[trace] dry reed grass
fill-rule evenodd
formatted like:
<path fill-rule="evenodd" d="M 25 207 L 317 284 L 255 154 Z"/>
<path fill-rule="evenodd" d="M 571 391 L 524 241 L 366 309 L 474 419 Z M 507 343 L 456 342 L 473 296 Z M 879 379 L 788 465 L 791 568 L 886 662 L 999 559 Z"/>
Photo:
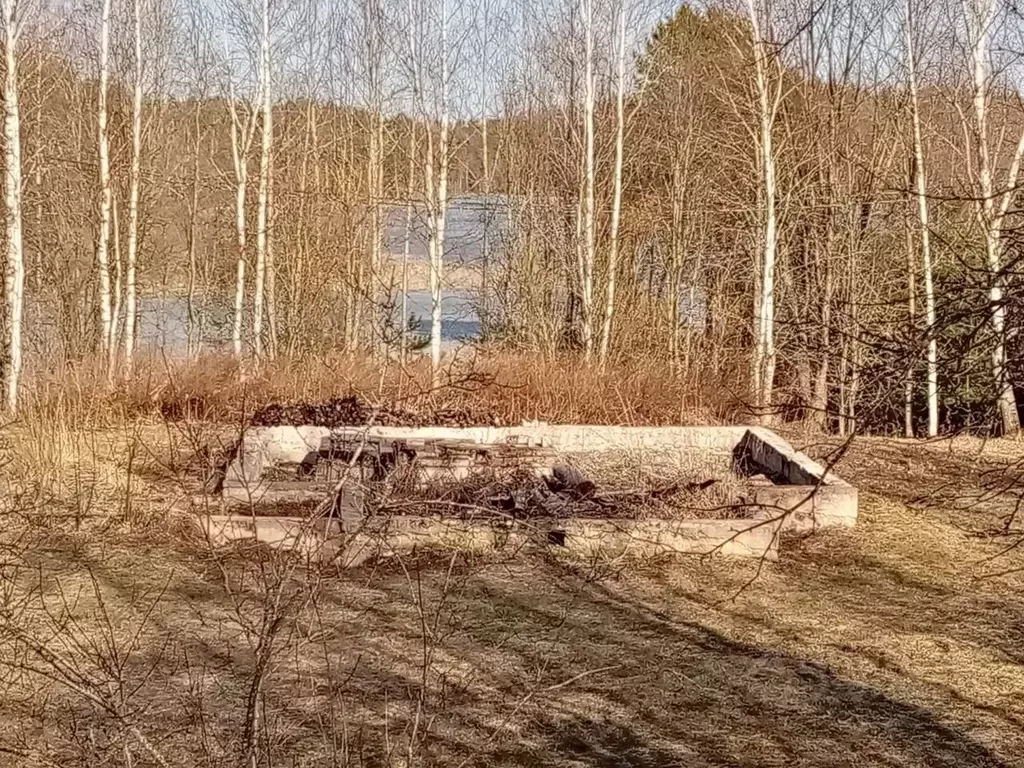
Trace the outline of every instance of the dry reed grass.
<path fill-rule="evenodd" d="M 577 359 L 499 354 L 450 361 L 443 387 L 431 390 L 429 372 L 423 360 L 405 367 L 344 357 L 279 360 L 241 378 L 235 360 L 211 356 L 191 365 L 153 359 L 139 361 L 131 382 L 109 387 L 103 366 L 86 364 L 51 376 L 36 375 L 27 381 L 19 415 L 2 430 L 8 460 L 0 472 L 10 491 L 35 510 L 34 519 L 58 523 L 138 526 L 162 519 L 177 498 L 197 489 L 194 482 L 187 490 L 180 481 L 182 465 L 203 463 L 203 453 L 230 445 L 252 412 L 271 402 L 314 402 L 355 393 L 371 403 L 396 403 L 410 409 L 466 408 L 491 414 L 506 424 L 538 419 L 559 422 L 649 424 L 715 422 L 737 416 L 730 403 L 648 361 L 600 368 L 582 366 Z M 168 483 L 182 487 L 169 492 Z M 149 495 L 160 503 L 147 503 Z"/>
<path fill-rule="evenodd" d="M 128 417 L 161 415 L 172 418 L 233 423 L 271 402 L 322 401 L 355 394 L 373 403 L 386 402 L 433 408 L 464 407 L 488 410 L 507 424 L 536 419 L 565 423 L 623 424 L 696 424 L 732 422 L 741 417 L 741 395 L 732 396 L 722 382 L 673 374 L 662 362 L 647 360 L 610 364 L 604 368 L 584 364 L 578 356 L 517 355 L 499 352 L 474 354 L 468 352 L 449 361 L 441 387 L 432 389 L 427 361 L 419 360 L 407 365 L 342 356 L 276 360 L 241 378 L 234 359 L 212 356 L 190 364 L 153 359 L 140 362 L 132 381 L 110 390 L 103 374 L 87 366 L 51 378 L 40 377 L 29 383 L 26 417 L 38 409 L 81 411 L 89 423 L 102 424 Z"/>

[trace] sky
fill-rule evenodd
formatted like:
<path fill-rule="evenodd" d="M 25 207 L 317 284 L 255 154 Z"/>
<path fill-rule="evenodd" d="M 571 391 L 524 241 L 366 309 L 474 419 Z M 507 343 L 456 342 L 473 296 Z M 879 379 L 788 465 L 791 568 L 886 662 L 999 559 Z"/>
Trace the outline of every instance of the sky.
<path fill-rule="evenodd" d="M 417 56 L 422 62 L 423 101 L 428 111 L 441 100 L 441 72 L 447 72 L 449 110 L 456 118 L 473 119 L 500 113 L 503 87 L 512 77 L 539 76 L 538 68 L 548 69 L 572 47 L 567 33 L 574 17 L 578 30 L 581 2 L 594 1 L 597 76 L 611 77 L 619 0 L 276 0 L 272 30 L 275 88 L 280 96 L 304 96 L 313 92 L 323 100 L 367 106 L 373 103 L 369 49 L 375 45 L 380 52 L 380 81 L 387 112 L 409 112 L 413 106 L 409 22 L 415 19 Z M 223 88 L 230 69 L 237 93 L 251 92 L 256 82 L 256 38 L 260 7 L 248 0 L 180 0 L 210 3 L 208 11 L 215 24 L 209 35 L 209 47 L 219 62 L 217 79 Z M 624 0 L 627 11 L 627 49 L 629 58 L 642 49 L 658 21 L 671 17 L 679 3 L 675 0 Z M 447 19 L 448 66 L 442 59 L 442 18 Z M 383 25 L 372 21 L 383 16 Z"/>

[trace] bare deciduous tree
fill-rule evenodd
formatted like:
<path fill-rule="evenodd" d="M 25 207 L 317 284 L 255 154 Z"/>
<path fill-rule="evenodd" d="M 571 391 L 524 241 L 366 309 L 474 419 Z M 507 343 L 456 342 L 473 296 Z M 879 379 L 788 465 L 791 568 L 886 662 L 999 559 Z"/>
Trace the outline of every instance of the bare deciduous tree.
<path fill-rule="evenodd" d="M 116 356 L 114 341 L 115 326 L 113 322 L 109 264 L 109 245 L 111 226 L 113 192 L 111 183 L 108 123 L 108 97 L 111 0 L 102 0 L 99 39 L 99 87 L 97 117 L 100 194 L 100 216 L 97 249 L 97 265 L 99 273 L 100 296 L 101 348 L 107 357 L 106 366 L 112 375 Z"/>
<path fill-rule="evenodd" d="M 2 0 L 4 30 L 5 75 L 4 88 L 5 225 L 6 248 L 7 254 L 5 269 L 5 292 L 8 312 L 7 362 L 5 373 L 6 408 L 12 414 L 17 411 L 19 387 L 22 364 L 22 329 L 25 271 L 22 228 L 22 171 L 19 92 L 19 59 L 18 44 L 22 29 L 18 0 Z"/>

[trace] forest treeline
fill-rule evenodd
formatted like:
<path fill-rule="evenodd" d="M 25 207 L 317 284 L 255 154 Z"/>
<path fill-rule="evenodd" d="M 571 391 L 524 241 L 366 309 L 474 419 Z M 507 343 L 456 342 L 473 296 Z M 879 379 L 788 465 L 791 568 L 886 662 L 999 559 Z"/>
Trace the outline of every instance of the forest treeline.
<path fill-rule="evenodd" d="M 656 10 L 637 0 L 459 4 L 456 0 L 263 0 L 212 7 L 180 0 L 101 0 L 64 6 L 3 0 L 7 404 L 15 410 L 22 371 L 51 371 L 100 358 L 112 379 L 130 376 L 138 347 L 139 303 L 152 296 L 178 296 L 186 305 L 187 356 L 209 352 L 215 322 L 230 324 L 231 351 L 249 366 L 268 358 L 333 353 L 406 356 L 399 314 L 403 251 L 384 232 L 397 220 L 425 217 L 433 301 L 431 359 L 440 372 L 440 297 L 453 253 L 445 231 L 451 201 L 469 196 L 504 201 L 492 211 L 503 222 L 482 246 L 480 316 L 487 345 L 546 354 L 572 349 L 591 362 L 640 357 L 663 361 L 667 373 L 725 382 L 761 419 L 804 418 L 844 435 L 857 429 L 927 435 L 967 427 L 1007 432 L 1019 429 L 1015 383 L 1022 382 L 1018 173 L 1024 149 L 1024 108 L 1017 87 L 1023 26 L 1014 5 L 998 0 L 823 1 L 753 0 L 676 8 L 648 32 Z"/>

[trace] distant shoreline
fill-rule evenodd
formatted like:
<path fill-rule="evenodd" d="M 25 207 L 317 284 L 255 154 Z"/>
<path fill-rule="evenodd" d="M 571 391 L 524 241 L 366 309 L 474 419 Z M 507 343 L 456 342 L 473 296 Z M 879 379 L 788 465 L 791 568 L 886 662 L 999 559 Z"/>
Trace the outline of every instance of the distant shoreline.
<path fill-rule="evenodd" d="M 480 290 L 482 286 L 482 270 L 476 266 L 459 265 L 444 269 L 442 276 L 442 290 L 473 291 Z M 428 262 L 410 259 L 408 265 L 408 291 L 428 291 L 430 287 L 430 266 Z M 394 289 L 400 291 L 402 287 L 402 254 L 392 254 L 389 261 L 384 268 L 394 270 Z"/>

